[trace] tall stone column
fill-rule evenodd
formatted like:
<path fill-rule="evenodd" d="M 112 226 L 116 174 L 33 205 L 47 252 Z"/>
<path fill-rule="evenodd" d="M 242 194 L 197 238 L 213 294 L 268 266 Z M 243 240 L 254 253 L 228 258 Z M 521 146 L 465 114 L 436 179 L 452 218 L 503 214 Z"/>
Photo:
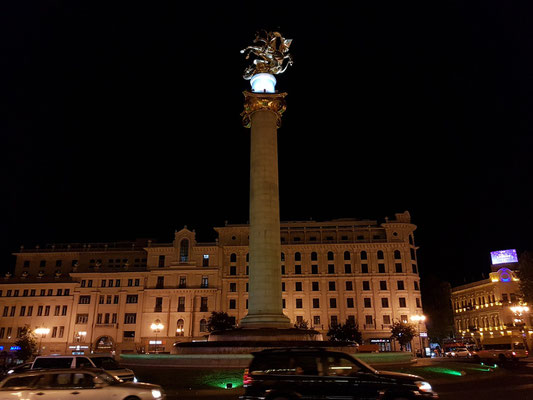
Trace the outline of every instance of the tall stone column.
<path fill-rule="evenodd" d="M 290 319 L 282 313 L 281 258 L 278 167 L 277 148 L 277 130 L 281 122 L 281 116 L 286 107 L 284 98 L 287 93 L 266 93 L 244 92 L 245 102 L 243 116 L 243 124 L 251 129 L 250 186 L 249 270 L 249 292 L 248 315 L 241 320 L 240 325 L 245 328 L 291 328 Z"/>

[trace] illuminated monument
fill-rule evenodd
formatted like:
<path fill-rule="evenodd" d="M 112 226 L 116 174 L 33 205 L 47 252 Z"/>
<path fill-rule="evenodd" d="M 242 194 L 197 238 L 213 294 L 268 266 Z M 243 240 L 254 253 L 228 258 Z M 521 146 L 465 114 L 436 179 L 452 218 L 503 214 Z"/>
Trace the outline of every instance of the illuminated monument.
<path fill-rule="evenodd" d="M 292 62 L 288 50 L 291 43 L 291 39 L 285 39 L 277 32 L 261 32 L 254 41 L 256 45 L 247 47 L 242 53 L 247 52 L 247 59 L 253 53 L 256 57 L 253 65 L 245 69 L 244 78 L 250 80 L 252 92 L 244 91 L 245 101 L 243 114 L 243 125 L 251 129 L 250 182 L 250 219 L 249 242 L 250 250 L 249 303 L 247 316 L 241 320 L 240 325 L 245 328 L 287 328 L 291 326 L 289 318 L 283 314 L 280 260 L 281 253 L 277 148 L 277 129 L 281 123 L 281 117 L 286 107 L 284 99 L 287 93 L 279 93 L 275 91 L 276 80 L 274 74 L 282 73 Z"/>

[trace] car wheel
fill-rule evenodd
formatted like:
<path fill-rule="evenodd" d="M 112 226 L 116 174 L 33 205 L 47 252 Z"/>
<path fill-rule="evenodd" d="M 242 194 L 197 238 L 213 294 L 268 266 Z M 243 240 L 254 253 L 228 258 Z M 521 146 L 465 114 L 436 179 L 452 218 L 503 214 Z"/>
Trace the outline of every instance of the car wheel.
<path fill-rule="evenodd" d="M 138 397 L 134 396 L 130 396 L 124 399 L 125 400 L 140 400 Z"/>

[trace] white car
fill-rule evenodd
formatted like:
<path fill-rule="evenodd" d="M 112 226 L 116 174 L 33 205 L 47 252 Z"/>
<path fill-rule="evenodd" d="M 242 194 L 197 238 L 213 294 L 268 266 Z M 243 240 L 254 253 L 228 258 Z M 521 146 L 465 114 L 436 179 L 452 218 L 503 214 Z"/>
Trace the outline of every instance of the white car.
<path fill-rule="evenodd" d="M 44 400 L 48 399 L 53 400 L 71 399 L 82 400 L 94 399 L 135 400 L 162 400 L 166 398 L 161 386 L 145 383 L 122 382 L 106 372 L 98 369 L 50 369 L 48 370 L 33 370 L 19 374 L 9 376 L 0 382 L 0 400 L 26 399 L 31 400 L 37 399 Z"/>
<path fill-rule="evenodd" d="M 450 349 L 449 351 L 444 354 L 448 357 L 462 358 L 466 358 L 471 357 L 471 352 L 465 347 L 458 347 L 456 348 Z"/>

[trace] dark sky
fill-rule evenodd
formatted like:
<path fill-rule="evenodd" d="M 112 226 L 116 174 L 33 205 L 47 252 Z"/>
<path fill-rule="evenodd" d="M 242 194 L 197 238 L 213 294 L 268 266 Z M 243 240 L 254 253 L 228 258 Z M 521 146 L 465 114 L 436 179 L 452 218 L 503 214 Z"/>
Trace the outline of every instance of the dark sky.
<path fill-rule="evenodd" d="M 41 1 L 30 2 L 3 2 L 0 8 L 0 124 L 2 143 L 2 169 L 1 270 L 13 267 L 10 253 L 20 246 L 60 242 L 128 240 L 146 236 L 169 242 L 175 229 L 184 225 L 196 229 L 199 240 L 213 240 L 213 227 L 225 223 L 246 223 L 248 215 L 249 132 L 241 126 L 242 92 L 249 84 L 240 77 L 246 64 L 238 50 L 251 43 L 257 28 L 278 29 L 293 40 L 294 67 L 278 78 L 278 90 L 288 91 L 288 106 L 279 135 L 281 218 L 285 220 L 351 217 L 380 219 L 408 209 L 416 226 L 422 273 L 435 273 L 455 284 L 480 278 L 490 267 L 489 251 L 509 248 L 532 249 L 533 208 L 531 199 L 532 145 L 533 10 L 511 1 L 322 2 L 321 6 L 292 2 L 248 2 L 230 7 L 224 2 L 103 2 Z"/>

